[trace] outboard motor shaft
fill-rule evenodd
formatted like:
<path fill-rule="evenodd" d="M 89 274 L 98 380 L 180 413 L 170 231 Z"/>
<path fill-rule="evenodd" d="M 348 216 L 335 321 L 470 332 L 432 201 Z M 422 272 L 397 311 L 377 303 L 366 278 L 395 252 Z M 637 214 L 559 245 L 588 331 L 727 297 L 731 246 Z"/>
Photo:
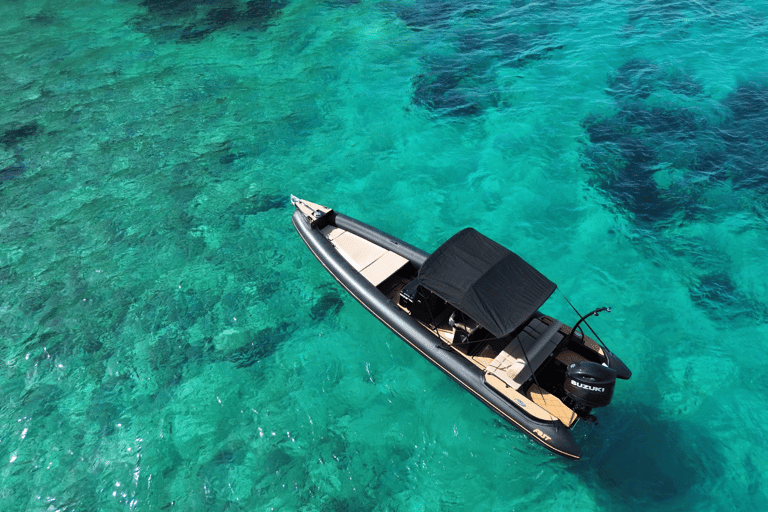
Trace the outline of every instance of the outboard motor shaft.
<path fill-rule="evenodd" d="M 616 371 L 608 367 L 595 362 L 587 361 L 579 361 L 569 365 L 566 370 L 564 389 L 567 395 L 578 405 L 586 409 L 590 409 L 594 407 L 603 407 L 609 404 L 613 395 L 616 377 Z"/>

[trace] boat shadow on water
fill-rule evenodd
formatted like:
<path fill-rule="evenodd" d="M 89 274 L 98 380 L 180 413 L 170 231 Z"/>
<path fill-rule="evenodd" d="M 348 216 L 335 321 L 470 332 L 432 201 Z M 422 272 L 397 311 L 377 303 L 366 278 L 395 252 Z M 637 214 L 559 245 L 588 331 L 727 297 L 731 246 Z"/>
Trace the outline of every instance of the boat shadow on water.
<path fill-rule="evenodd" d="M 710 500 L 711 496 L 696 491 L 709 483 L 720 481 L 725 473 L 724 456 L 718 448 L 718 440 L 696 428 L 691 422 L 670 420 L 656 407 L 636 403 L 629 407 L 603 410 L 598 425 L 582 424 L 579 429 L 584 435 L 584 451 L 591 454 L 579 463 L 572 466 L 572 471 L 594 490 L 596 502 L 611 510 L 637 510 L 637 505 L 652 505 L 654 510 L 677 509 L 684 503 L 687 509 L 697 509 L 695 500 Z"/>

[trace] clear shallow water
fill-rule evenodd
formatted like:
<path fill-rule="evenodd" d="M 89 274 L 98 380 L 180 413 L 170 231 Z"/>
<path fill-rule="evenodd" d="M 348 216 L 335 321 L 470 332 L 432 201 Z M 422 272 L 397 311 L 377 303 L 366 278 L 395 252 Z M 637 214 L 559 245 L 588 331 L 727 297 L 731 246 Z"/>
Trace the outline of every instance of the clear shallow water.
<path fill-rule="evenodd" d="M 0 3 L 0 265 L 3 374 L 0 389 L 0 495 L 7 510 L 648 510 L 768 510 L 765 428 L 768 280 L 766 276 L 768 63 L 763 56 L 767 11 L 759 2 L 515 2 L 502 4 L 342 2 L 147 2 Z M 300 241 L 290 225 L 289 193 L 335 207 L 430 251 L 460 227 L 471 225 L 524 255 L 582 309 L 605 304 L 615 309 L 593 325 L 634 371 L 595 426 L 577 426 L 585 457 L 575 464 L 554 457 L 502 422 L 403 344 L 337 288 Z M 564 301 L 555 299 L 545 311 L 573 322 Z"/>

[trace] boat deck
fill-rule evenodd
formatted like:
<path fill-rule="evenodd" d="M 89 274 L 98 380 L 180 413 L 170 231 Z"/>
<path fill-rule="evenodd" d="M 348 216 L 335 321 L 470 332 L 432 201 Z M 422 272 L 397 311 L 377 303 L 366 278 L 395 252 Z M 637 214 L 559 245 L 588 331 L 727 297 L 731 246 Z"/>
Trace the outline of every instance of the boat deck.
<path fill-rule="evenodd" d="M 534 384 L 529 389 L 527 395 L 535 403 L 545 409 L 560 420 L 565 426 L 570 428 L 577 421 L 577 416 L 575 412 L 566 405 L 558 398 Z"/>

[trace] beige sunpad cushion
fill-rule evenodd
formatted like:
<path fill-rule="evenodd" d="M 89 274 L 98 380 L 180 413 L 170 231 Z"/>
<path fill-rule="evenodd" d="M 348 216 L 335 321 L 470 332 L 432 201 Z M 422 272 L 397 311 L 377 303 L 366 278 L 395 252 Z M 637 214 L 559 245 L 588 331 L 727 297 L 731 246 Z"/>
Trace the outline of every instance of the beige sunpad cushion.
<path fill-rule="evenodd" d="M 376 287 L 406 264 L 408 260 L 390 251 L 386 251 L 385 253 L 361 271 L 362 275 Z"/>
<path fill-rule="evenodd" d="M 349 264 L 375 286 L 377 286 L 405 265 L 408 260 L 354 234 L 336 227 L 328 226 L 321 231 L 332 243 Z"/>
<path fill-rule="evenodd" d="M 328 240 L 333 241 L 337 237 L 342 234 L 346 233 L 346 231 L 340 228 L 333 226 L 326 226 L 320 231 Z"/>
<path fill-rule="evenodd" d="M 345 258 L 357 271 L 361 271 L 386 253 L 386 250 L 349 232 L 344 232 L 332 240 L 333 244 Z"/>

